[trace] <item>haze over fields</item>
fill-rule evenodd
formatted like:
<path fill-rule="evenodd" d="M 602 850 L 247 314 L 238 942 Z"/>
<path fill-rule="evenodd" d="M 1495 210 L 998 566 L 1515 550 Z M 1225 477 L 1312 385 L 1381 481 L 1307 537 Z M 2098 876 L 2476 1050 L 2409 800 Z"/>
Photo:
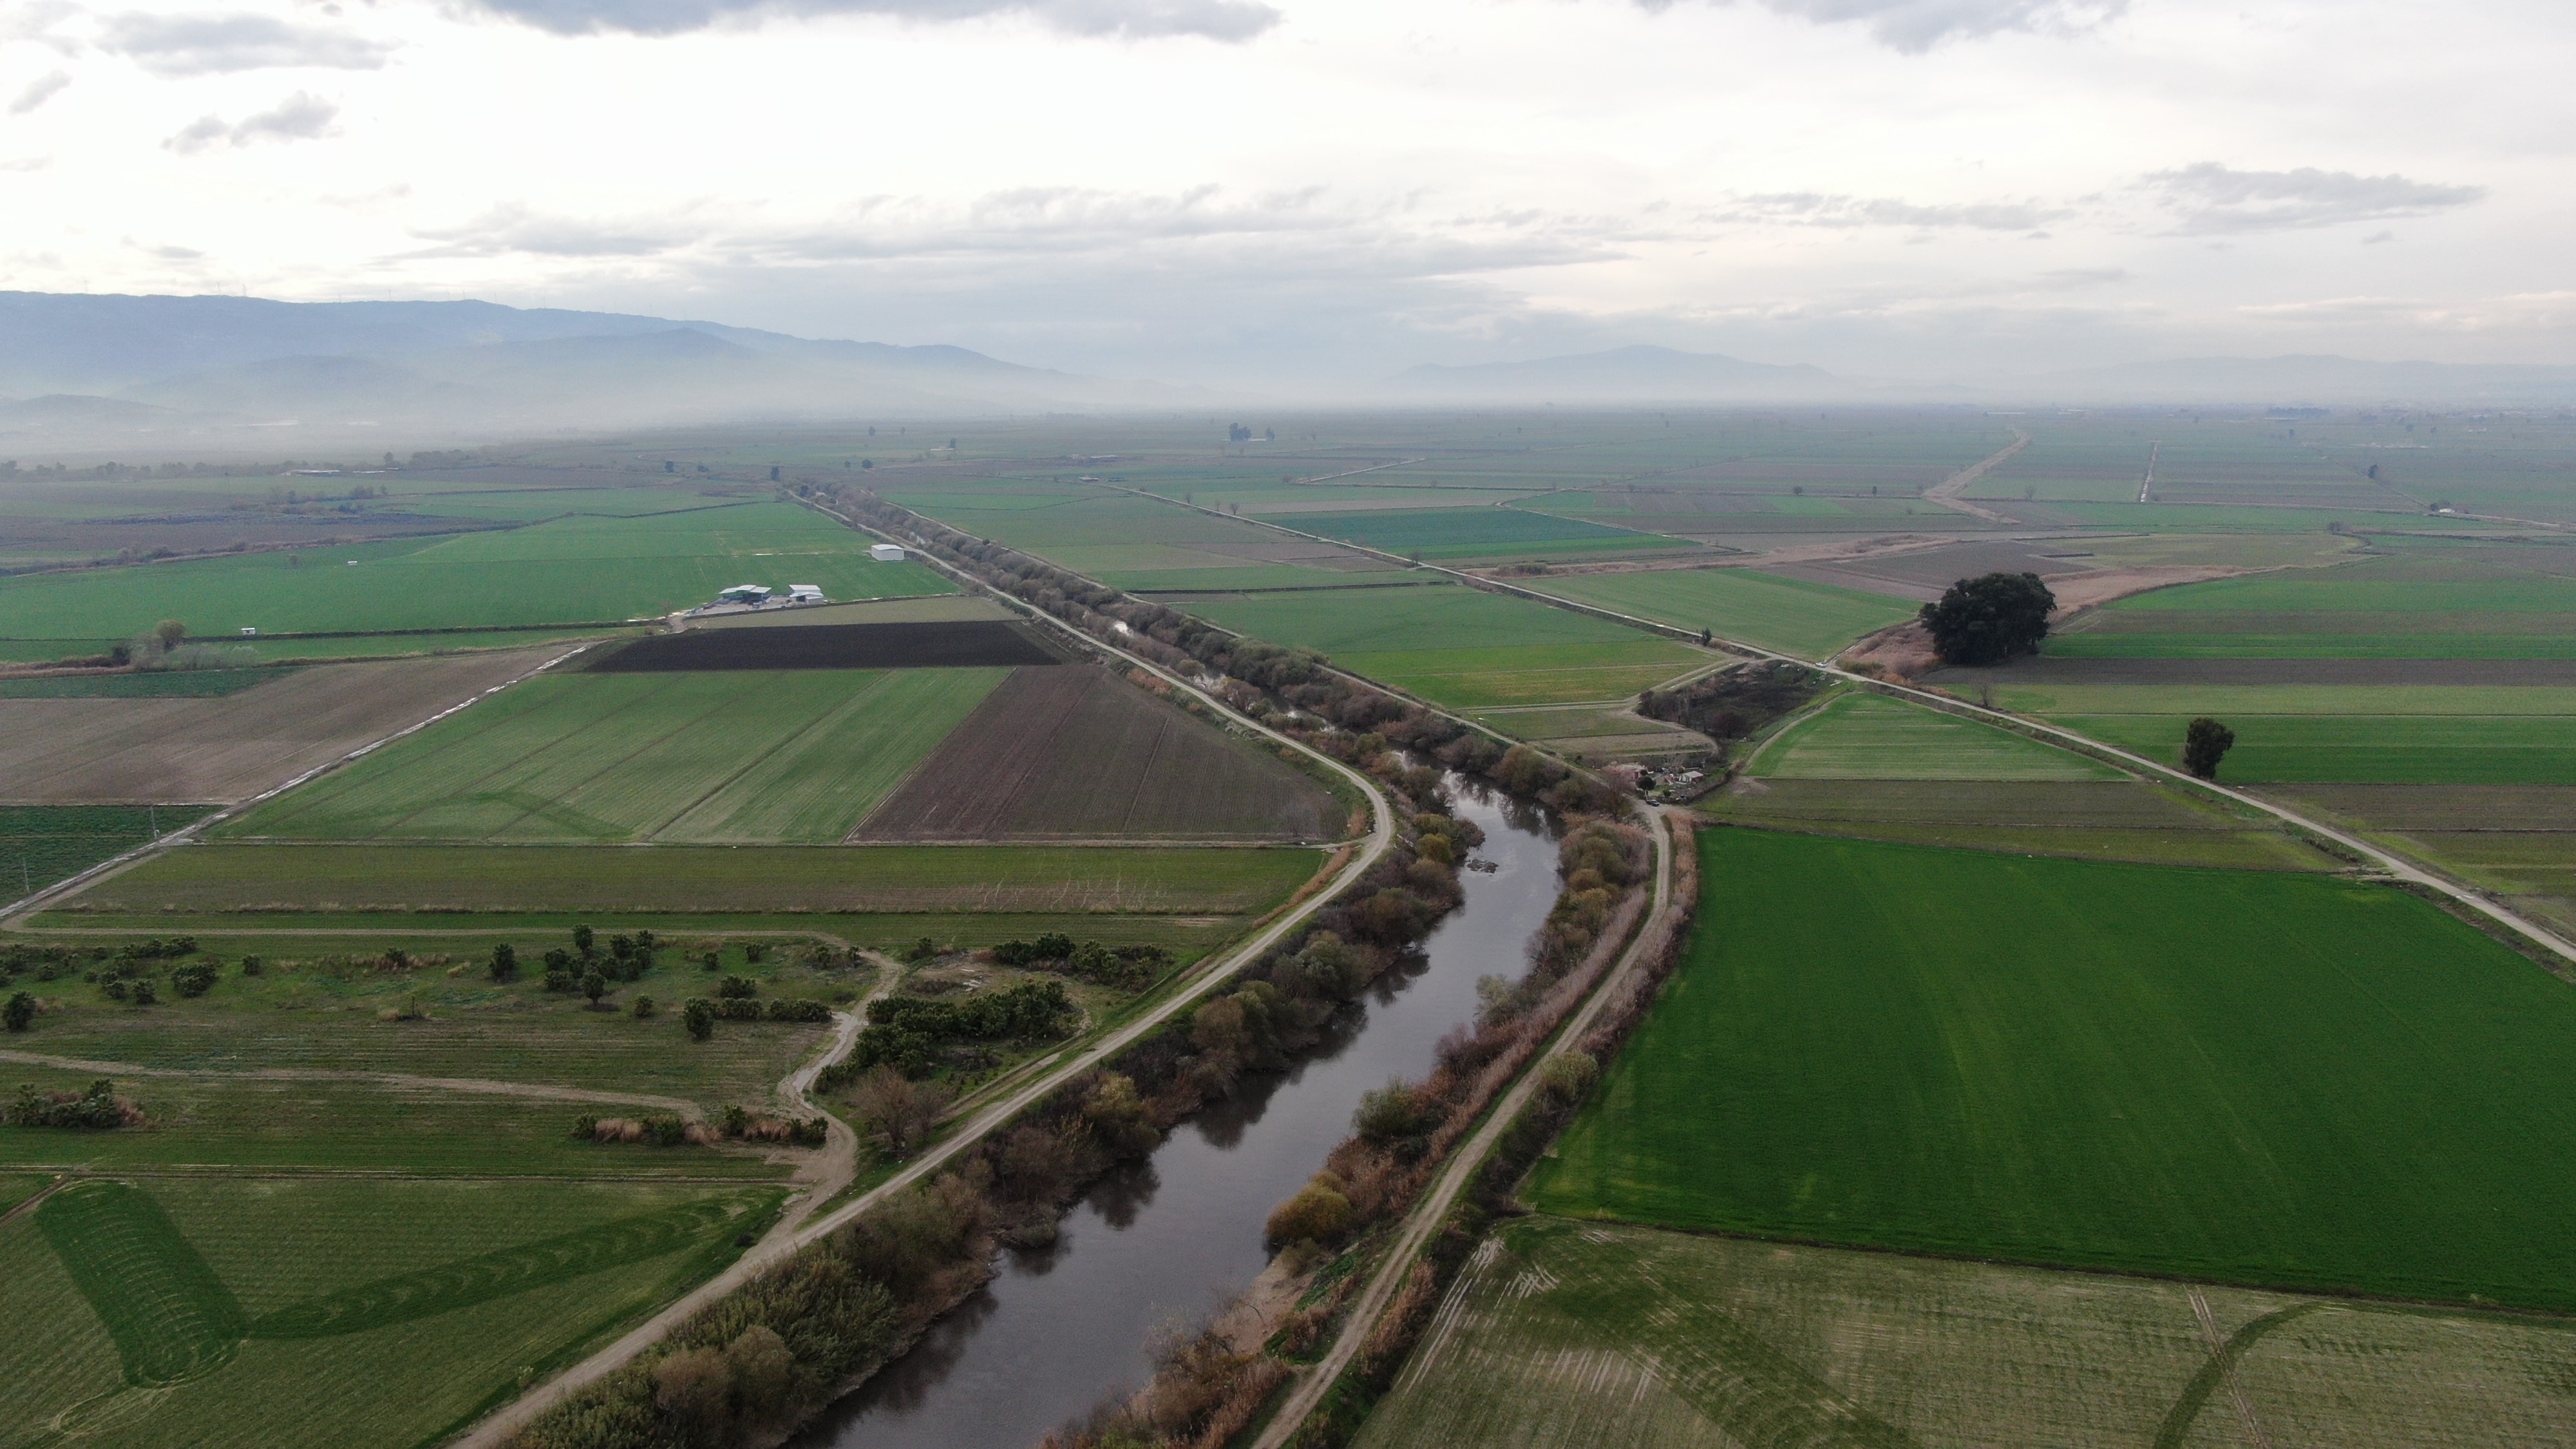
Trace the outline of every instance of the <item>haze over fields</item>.
<path fill-rule="evenodd" d="M 1771 0 L 1743 4 L 1432 0 L 1392 8 L 1339 0 L 708 0 L 640 8 L 578 0 L 394 3 L 338 13 L 262 0 L 215 8 L 161 0 L 144 7 L 30 7 L 0 37 L 0 190 L 11 206 L 6 277 L 28 292 L 474 302 L 618 314 L 411 327 L 301 328 L 222 320 L 277 345 L 250 356 L 175 345 L 144 367 L 29 366 L 14 330 L 5 397 L 69 393 L 238 419 L 520 426 L 1181 404 L 1260 396 L 1322 402 L 1765 400 L 2560 403 L 2570 393 L 2566 58 L 2576 25 L 2562 5 L 2494 4 L 2463 28 L 2399 2 L 2238 7 L 2201 0 Z M 957 348 L 999 360 L 800 346 L 789 338 Z"/>

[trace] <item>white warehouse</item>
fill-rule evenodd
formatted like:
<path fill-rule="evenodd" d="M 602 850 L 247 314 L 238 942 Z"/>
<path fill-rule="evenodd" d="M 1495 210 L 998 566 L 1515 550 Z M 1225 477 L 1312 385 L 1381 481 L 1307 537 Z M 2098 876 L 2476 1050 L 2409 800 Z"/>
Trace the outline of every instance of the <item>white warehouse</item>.
<path fill-rule="evenodd" d="M 902 546 L 894 544 L 880 543 L 871 546 L 870 555 L 873 560 L 881 562 L 899 562 L 905 560 L 906 552 Z"/>

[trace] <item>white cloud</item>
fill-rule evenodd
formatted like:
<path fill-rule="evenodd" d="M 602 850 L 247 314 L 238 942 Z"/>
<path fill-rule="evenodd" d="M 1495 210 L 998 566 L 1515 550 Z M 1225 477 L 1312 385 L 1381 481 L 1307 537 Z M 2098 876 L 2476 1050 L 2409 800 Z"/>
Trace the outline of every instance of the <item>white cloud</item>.
<path fill-rule="evenodd" d="M 1054 30 L 1076 35 L 1133 38 L 1192 36 L 1227 42 L 1246 41 L 1278 25 L 1282 13 L 1259 0 L 472 0 L 482 8 L 560 35 L 615 33 L 670 35 L 707 29 L 725 23 L 756 23 L 773 18 L 841 14 L 883 15 L 923 23 L 953 22 L 1000 15 L 1028 14 Z"/>
<path fill-rule="evenodd" d="M 2162 203 L 2179 214 L 2178 231 L 2187 235 L 2236 233 L 2307 228 L 2417 216 L 2478 201 L 2487 194 L 2485 187 L 2418 182 L 2396 174 L 2373 176 L 2306 168 L 2288 171 L 2239 171 L 2212 161 L 2146 176 L 2146 183 L 2161 194 Z"/>
<path fill-rule="evenodd" d="M 23 89 L 7 108 L 10 115 L 24 115 L 33 112 L 71 84 L 71 77 L 65 72 L 57 70 L 36 79 Z"/>
<path fill-rule="evenodd" d="M 1844 228 L 1873 226 L 2025 232 L 2073 215 L 2069 209 L 2025 201 L 1998 201 L 1925 205 L 1887 198 L 1872 198 L 1812 192 L 1744 195 L 1704 215 L 1710 220 Z"/>
<path fill-rule="evenodd" d="M 2124 13 L 2128 0 L 1757 0 L 1765 9 L 1820 25 L 1849 23 L 1864 25 L 1875 40 L 1906 54 L 1923 54 L 1946 41 L 1979 38 L 2007 32 L 2069 34 L 2092 29 Z M 1635 0 L 1642 8 L 1657 12 L 1672 8 L 1679 0 Z"/>
<path fill-rule="evenodd" d="M 163 142 L 165 149 L 189 155 L 218 147 L 240 147 L 263 142 L 319 139 L 328 135 L 340 110 L 335 104 L 299 91 L 268 110 L 247 117 L 238 122 L 227 122 L 215 115 L 202 116 Z"/>
<path fill-rule="evenodd" d="M 168 14 L 129 12 L 103 18 L 97 44 L 102 51 L 127 58 L 156 75 L 173 77 L 277 68 L 377 69 L 393 47 L 344 31 L 290 23 L 271 15 L 241 11 Z"/>

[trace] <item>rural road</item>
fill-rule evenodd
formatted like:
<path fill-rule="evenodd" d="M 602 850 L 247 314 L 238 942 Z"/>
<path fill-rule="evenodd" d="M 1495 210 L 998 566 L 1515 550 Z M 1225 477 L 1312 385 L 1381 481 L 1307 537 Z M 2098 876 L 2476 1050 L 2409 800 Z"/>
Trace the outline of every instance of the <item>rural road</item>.
<path fill-rule="evenodd" d="M 1922 498 L 1958 512 L 2009 526 L 2020 526 L 2018 520 L 1966 500 L 1961 495 L 1964 489 L 2030 445 L 2033 435 L 2014 428 L 2015 441 L 1996 453 L 1956 473 L 1925 491 Z"/>
<path fill-rule="evenodd" d="M 206 1069 L 175 1068 L 0 1050 L 0 1060 L 105 1076 L 183 1078 L 223 1081 L 344 1081 L 391 1087 L 517 1097 L 591 1104 L 647 1107 L 695 1120 L 703 1115 L 697 1103 L 672 1097 L 486 1079 L 432 1077 L 409 1074 L 298 1068 Z"/>
<path fill-rule="evenodd" d="M 1364 1347 L 1418 1257 L 1473 1176 L 1536 1090 L 1541 1063 L 1580 1039 L 1620 985 L 1662 948 L 1671 930 L 1674 853 L 1671 827 L 1658 813 L 1646 813 L 1655 846 L 1656 867 L 1651 910 L 1624 954 L 1489 1110 L 1483 1124 L 1456 1149 L 1447 1165 L 1402 1223 L 1390 1247 L 1355 1300 L 1339 1335 L 1324 1355 L 1302 1373 L 1251 1449 L 1283 1449 Z"/>
<path fill-rule="evenodd" d="M 614 1342 L 492 1414 L 452 1443 L 459 1449 L 496 1449 L 541 1412 L 632 1360 L 691 1315 L 893 1196 L 923 1181 L 1065 1083 L 1093 1069 L 1226 983 L 1341 893 L 1393 846 L 1396 828 L 1395 810 L 1367 776 L 1291 738 L 1249 719 L 1169 671 L 1090 637 L 1016 599 L 995 598 L 1090 647 L 1113 653 L 1207 705 L 1230 722 L 1298 751 L 1348 780 L 1369 799 L 1373 825 L 1364 845 L 1331 881 L 1233 949 L 1202 966 L 1193 980 L 1159 1004 L 992 1104 L 883 1183 L 788 1234 L 772 1234 L 726 1269 Z M 958 572 L 925 553 L 922 560 L 954 578 Z M 836 512 L 817 506 L 817 511 L 882 538 Z"/>

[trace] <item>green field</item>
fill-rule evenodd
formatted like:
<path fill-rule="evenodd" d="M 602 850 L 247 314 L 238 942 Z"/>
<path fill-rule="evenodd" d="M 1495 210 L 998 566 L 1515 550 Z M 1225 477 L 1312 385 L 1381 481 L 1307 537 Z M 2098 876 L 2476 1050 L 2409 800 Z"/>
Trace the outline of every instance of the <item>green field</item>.
<path fill-rule="evenodd" d="M 0 578 L 0 636 L 30 639 L 120 638 L 176 618 L 196 636 L 233 636 L 246 626 L 269 632 L 400 630 L 625 620 L 706 602 L 722 587 L 741 582 L 812 583 L 839 599 L 953 592 L 944 578 L 920 563 L 872 563 L 865 536 L 804 508 L 766 502 L 629 518 L 574 517 L 515 529 L 277 553 Z"/>
<path fill-rule="evenodd" d="M 777 1200 L 772 1190 L 505 1183 L 202 1181 L 79 1182 L 0 1228 L 0 1273 L 13 1285 L 0 1350 L 15 1367 L 11 1418 L 16 1426 L 131 1446 L 409 1446 L 435 1442 L 519 1386 L 731 1260 L 735 1236 L 766 1221 Z M 366 1386 L 364 1392 L 315 1392 L 324 1382 Z"/>
<path fill-rule="evenodd" d="M 45 676 L 0 680 L 0 699 L 219 697 L 246 690 L 282 677 L 293 670 L 277 668 L 222 668 L 91 675 Z"/>
<path fill-rule="evenodd" d="M 1800 1247 L 1536 1217 L 1507 1222 L 1465 1271 L 1398 1381 L 1354 1441 L 1358 1449 L 1426 1449 L 1461 1444 L 1529 1449 L 1654 1445 L 1678 1449 L 1781 1449 L 1825 1445 L 1975 1449 L 2198 1449 L 2243 1444 L 2249 1421 L 2273 1443 L 2438 1446 L 2566 1443 L 2564 1366 L 2574 1344 L 2563 1320 L 2293 1297 L 2235 1289 Z"/>
<path fill-rule="evenodd" d="M 1181 606 L 1222 626 L 1264 641 L 1319 649 L 1343 667 L 1454 709 L 1623 698 L 1711 661 L 1692 649 L 1609 621 L 1461 586 L 1186 600 Z"/>
<path fill-rule="evenodd" d="M 2048 653 L 2071 657 L 2576 658 L 2576 578 L 2529 568 L 2508 548 L 2461 545 L 2358 560 L 2327 569 L 2298 569 L 2150 591 L 2104 605 L 2049 641 Z"/>
<path fill-rule="evenodd" d="M 1007 669 L 928 669 L 891 671 L 731 671 L 700 673 L 574 674 L 537 677 L 226 825 L 233 838 L 490 840 L 508 842 L 828 843 L 843 838 L 1005 677 Z"/>
<path fill-rule="evenodd" d="M 0 806 L 0 899 L 13 899 L 133 849 L 210 813 L 216 807 L 200 805 L 168 806 Z"/>
<path fill-rule="evenodd" d="M 2576 716 L 2371 714 L 2327 715 L 2225 715 L 2237 741 L 2220 766 L 2219 778 L 2226 783 L 2487 783 L 2576 784 Z M 2050 723 L 2178 768 L 2190 714 L 2050 714 Z"/>
<path fill-rule="evenodd" d="M 1696 803 L 1701 813 L 1729 823 L 1808 833 L 2035 854 L 2167 864 L 2323 871 L 2345 864 L 2263 820 L 2232 814 L 2158 784 L 2132 780 L 2031 781 L 1774 778 L 1740 780 Z"/>
<path fill-rule="evenodd" d="M 2048 746 L 2005 729 L 1867 692 L 1851 692 L 1832 700 L 1780 731 L 1745 766 L 1752 776 L 1803 778 L 2036 781 L 2118 779 L 2123 773 L 2078 754 Z"/>
<path fill-rule="evenodd" d="M 1912 617 L 1916 607 L 1903 600 L 1740 568 L 1699 568 L 1569 576 L 1524 582 L 1525 587 L 1685 629 L 1710 631 L 1716 635 L 1812 660 L 1827 657 L 1861 636 Z"/>
<path fill-rule="evenodd" d="M 1414 555 L 1424 559 L 1463 559 L 1596 552 L 1606 549 L 1649 550 L 1692 546 L 1686 541 L 1543 513 L 1492 506 L 1407 510 L 1389 509 L 1342 513 L 1301 513 L 1278 516 L 1274 521 L 1297 530 L 1360 544 L 1384 552 Z"/>
<path fill-rule="evenodd" d="M 2576 992 L 2522 957 L 2401 891 L 2320 876 L 2106 864 L 1726 829 L 1703 835 L 1704 922 L 1679 974 L 1529 1188 L 1543 1210 L 1720 1231 L 2266 1285 L 2563 1310 L 2576 1306 L 2576 1061 Z"/>
<path fill-rule="evenodd" d="M 1296 848 L 909 846 L 846 847 L 279 845 L 222 843 L 183 847 L 100 881 L 51 914 L 61 924 L 76 924 L 81 912 L 153 912 L 177 929 L 217 924 L 203 916 L 228 916 L 255 928 L 261 915 L 290 912 L 413 913 L 425 917 L 479 912 L 740 913 L 879 911 L 1238 913 L 1266 908 L 1309 878 L 1323 861 L 1318 851 Z M 472 926 L 471 918 L 417 923 Z"/>
<path fill-rule="evenodd" d="M 263 1079 L 225 1071 L 168 1077 L 111 1070 L 119 1093 L 137 1102 L 148 1117 L 146 1130 L 77 1131 L 0 1127 L 0 1165 L 93 1173 L 200 1168 L 213 1162 L 235 1169 L 396 1173 L 414 1177 L 523 1175 L 570 1178 L 777 1180 L 786 1170 L 757 1154 L 573 1142 L 566 1127 L 577 1114 L 638 1115 L 667 1108 L 325 1080 Z M 26 1082 L 48 1091 L 82 1092 L 101 1074 L 0 1062 L 0 1086 L 13 1093 Z M 766 1106 L 765 1095 L 737 1099 L 747 1106 Z"/>

